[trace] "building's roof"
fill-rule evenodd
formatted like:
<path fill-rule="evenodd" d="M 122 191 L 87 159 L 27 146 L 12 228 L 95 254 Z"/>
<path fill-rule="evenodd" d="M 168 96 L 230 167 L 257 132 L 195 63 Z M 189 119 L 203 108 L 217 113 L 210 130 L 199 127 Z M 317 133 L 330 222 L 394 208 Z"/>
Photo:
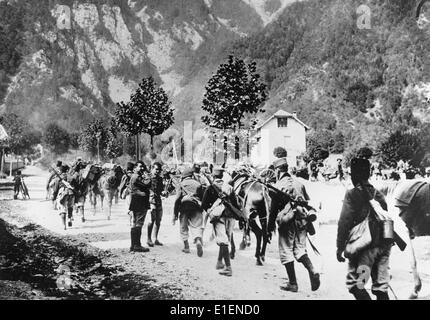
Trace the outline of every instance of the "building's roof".
<path fill-rule="evenodd" d="M 257 130 L 261 129 L 263 127 L 273 119 L 276 118 L 293 118 L 307 130 L 310 130 L 310 127 L 305 124 L 300 120 L 298 119 L 296 114 L 293 114 L 285 111 L 281 109 L 281 110 L 278 111 L 260 125 L 257 126 Z"/>

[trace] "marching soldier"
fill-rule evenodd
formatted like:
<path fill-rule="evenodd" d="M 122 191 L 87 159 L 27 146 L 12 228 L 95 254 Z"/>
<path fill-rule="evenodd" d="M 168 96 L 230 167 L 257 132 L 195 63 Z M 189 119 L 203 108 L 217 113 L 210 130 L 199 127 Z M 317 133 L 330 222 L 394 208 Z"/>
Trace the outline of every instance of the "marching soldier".
<path fill-rule="evenodd" d="M 47 192 L 46 199 L 48 199 L 49 195 L 49 189 L 52 187 L 53 189 L 59 191 L 57 190 L 59 189 L 54 186 L 52 186 L 54 180 L 58 177 L 56 175 L 53 171 L 54 169 L 52 169 L 51 167 L 50 171 L 50 175 L 48 178 L 47 184 L 46 187 Z M 56 164 L 56 168 L 57 172 L 61 172 L 62 162 L 63 161 L 58 160 Z M 52 195 L 52 201 L 55 202 L 57 197 L 57 195 L 54 191 Z"/>
<path fill-rule="evenodd" d="M 163 246 L 163 244 L 158 240 L 158 236 L 161 224 L 163 214 L 162 201 L 162 196 L 165 196 L 163 178 L 161 175 L 162 170 L 162 166 L 159 162 L 155 162 L 152 167 L 150 202 L 151 221 L 148 225 L 147 232 L 147 243 L 149 247 L 154 247 L 154 245 Z M 155 235 L 155 242 L 152 242 L 152 234 L 153 228 Z"/>
<path fill-rule="evenodd" d="M 306 241 L 309 224 L 310 224 L 306 210 L 302 210 L 298 211 L 292 210 L 290 202 L 279 214 L 278 217 L 287 211 L 291 213 L 289 219 L 279 224 L 279 250 L 281 263 L 285 266 L 289 281 L 286 286 L 281 287 L 282 290 L 293 292 L 298 292 L 298 287 L 294 264 L 294 260 L 300 262 L 308 271 L 310 279 L 312 291 L 316 291 L 320 286 L 320 275 L 316 272 L 312 263 L 307 253 Z M 274 163 L 274 167 L 278 177 L 278 181 L 274 186 L 278 189 L 290 195 L 294 199 L 301 199 L 307 201 L 310 199 L 303 184 L 291 177 L 288 171 L 288 164 L 286 158 L 281 158 Z"/>
<path fill-rule="evenodd" d="M 80 171 L 84 168 L 84 164 L 78 160 L 74 167 L 74 172 L 69 178 L 70 183 L 73 188 L 74 192 L 74 203 L 78 211 L 80 211 L 81 215 L 82 222 L 85 222 L 85 218 L 84 207 L 86 198 L 86 194 L 88 189 L 87 180 L 86 182 L 82 175 Z"/>
<path fill-rule="evenodd" d="M 392 244 L 383 241 L 374 227 L 374 223 L 369 223 L 372 240 L 370 245 L 349 258 L 347 279 L 346 282 L 349 292 L 358 300 L 371 300 L 370 296 L 364 288 L 364 284 L 371 275 L 373 281 L 372 292 L 377 298 L 377 300 L 389 300 L 388 292 L 390 276 L 389 273 L 389 260 Z M 369 213 L 370 207 L 369 200 L 373 199 L 379 202 L 382 208 L 386 211 L 387 205 L 384 196 L 371 185 L 368 181 L 370 177 L 370 162 L 366 159 L 354 158 L 351 162 L 351 177 L 354 188 L 347 191 L 343 203 L 342 209 L 338 223 L 337 244 L 337 260 L 340 262 L 345 262 L 344 253 L 351 230 L 365 220 Z M 367 268 L 368 272 L 364 274 L 358 270 L 360 268 L 364 270 Z"/>
<path fill-rule="evenodd" d="M 213 228 L 216 241 L 219 247 L 219 253 L 216 266 L 216 270 L 222 270 L 218 273 L 225 276 L 232 276 L 232 271 L 230 259 L 229 244 L 231 241 L 235 220 L 235 213 L 225 206 L 222 200 L 227 201 L 236 208 L 240 208 L 232 186 L 223 181 L 223 177 L 224 169 L 220 168 L 215 168 L 213 171 L 213 176 L 214 180 L 212 185 L 207 188 L 204 194 L 202 204 L 202 209 L 209 212 L 209 214 Z M 224 266 L 223 259 L 225 263 Z"/>
<path fill-rule="evenodd" d="M 141 238 L 142 230 L 147 212 L 150 207 L 149 202 L 151 180 L 148 174 L 146 166 L 142 161 L 138 161 L 134 169 L 134 173 L 130 180 L 130 186 L 131 198 L 129 208 L 133 215 L 133 225 L 130 232 L 131 238 L 131 243 L 130 252 L 147 252 L 150 250 L 141 245 Z"/>
<path fill-rule="evenodd" d="M 174 206 L 174 212 L 173 223 L 174 225 L 179 218 L 180 222 L 180 233 L 184 246 L 183 253 L 190 253 L 189 240 L 189 231 L 190 231 L 197 249 L 197 255 L 202 258 L 203 254 L 203 245 L 202 241 L 203 235 L 203 214 L 201 206 L 201 202 L 203 195 L 203 189 L 201 184 L 193 178 L 194 170 L 191 168 L 186 168 L 182 174 L 182 179 L 177 189 L 177 194 Z"/>
<path fill-rule="evenodd" d="M 58 190 L 55 190 L 54 193 L 58 195 L 56 199 L 58 208 L 65 224 L 66 220 L 66 216 L 68 220 L 68 226 L 72 227 L 74 205 L 75 201 L 74 192 L 73 188 L 70 183 L 70 177 L 68 176 L 69 166 L 65 165 L 61 165 L 61 172 L 59 182 L 56 186 Z"/>

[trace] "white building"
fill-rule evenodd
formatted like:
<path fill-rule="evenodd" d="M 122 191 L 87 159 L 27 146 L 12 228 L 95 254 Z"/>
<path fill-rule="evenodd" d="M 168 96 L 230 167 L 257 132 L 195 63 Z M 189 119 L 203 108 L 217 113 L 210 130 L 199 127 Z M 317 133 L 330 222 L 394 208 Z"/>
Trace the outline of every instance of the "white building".
<path fill-rule="evenodd" d="M 276 147 L 282 147 L 286 149 L 288 154 L 288 162 L 290 167 L 294 167 L 298 165 L 298 157 L 306 151 L 306 133 L 310 128 L 297 118 L 297 114 L 295 113 L 291 114 L 283 110 L 280 110 L 263 123 L 257 127 L 257 143 L 252 150 L 251 155 L 251 161 L 254 166 L 267 166 L 273 163 L 276 159 L 273 152 Z"/>

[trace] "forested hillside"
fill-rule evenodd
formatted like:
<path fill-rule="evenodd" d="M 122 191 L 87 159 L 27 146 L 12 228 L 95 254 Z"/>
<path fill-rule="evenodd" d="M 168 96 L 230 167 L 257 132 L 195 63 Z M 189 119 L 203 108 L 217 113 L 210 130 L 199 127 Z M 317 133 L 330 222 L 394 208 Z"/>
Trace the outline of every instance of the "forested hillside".
<path fill-rule="evenodd" d="M 298 112 L 299 117 L 314 130 L 310 140 L 317 139 L 335 153 L 361 145 L 375 147 L 393 131 L 420 127 L 421 123 L 429 120 L 430 76 L 430 27 L 418 28 L 415 16 L 418 1 L 392 0 L 388 1 L 374 0 L 365 2 L 371 11 L 371 29 L 358 29 L 356 10 L 364 1 L 346 0 L 315 0 L 292 4 L 278 19 L 256 35 L 240 40 L 233 44 L 233 52 L 239 56 L 256 60 L 271 90 L 271 98 L 266 106 L 269 116 L 279 108 Z M 231 52 L 231 46 L 225 50 Z"/>

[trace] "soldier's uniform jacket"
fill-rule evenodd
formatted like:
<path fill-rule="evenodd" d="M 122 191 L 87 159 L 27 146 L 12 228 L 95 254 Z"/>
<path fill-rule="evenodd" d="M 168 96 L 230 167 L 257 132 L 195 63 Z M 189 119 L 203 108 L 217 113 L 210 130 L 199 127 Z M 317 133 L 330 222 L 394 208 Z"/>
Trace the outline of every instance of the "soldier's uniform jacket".
<path fill-rule="evenodd" d="M 201 202 L 203 195 L 203 188 L 201 184 L 192 177 L 186 177 L 180 182 L 180 186 L 178 186 L 176 193 L 177 193 L 174 206 L 174 216 L 177 218 L 180 212 L 183 213 L 189 211 L 201 211 Z"/>
<path fill-rule="evenodd" d="M 306 229 L 308 223 L 306 219 L 306 210 L 295 210 L 288 201 L 285 200 L 285 203 L 281 203 L 277 204 L 280 211 L 276 220 L 280 228 L 291 227 L 294 225 L 299 229 L 302 230 Z M 294 178 L 289 174 L 285 172 L 280 175 L 278 182 L 273 186 L 276 188 L 288 194 L 292 197 L 296 199 L 300 197 L 302 200 L 309 201 L 310 199 L 305 187 L 301 182 Z M 294 222 L 294 224 L 289 223 L 289 221 Z"/>
<path fill-rule="evenodd" d="M 363 222 L 369 213 L 370 207 L 369 200 L 359 188 L 356 187 L 346 192 L 340 217 L 338 222 L 337 245 L 338 250 L 344 251 L 348 240 L 351 229 Z M 369 183 L 365 183 L 363 186 L 373 198 L 374 200 L 378 201 L 383 209 L 387 211 L 387 205 L 384 196 Z M 378 235 L 373 233 L 373 229 L 371 225 L 371 229 L 373 241 L 372 246 L 378 245 Z"/>
<path fill-rule="evenodd" d="M 161 195 L 164 190 L 164 187 L 163 178 L 161 175 L 151 176 L 151 187 L 150 200 L 150 204 L 158 207 L 162 205 Z"/>
<path fill-rule="evenodd" d="M 308 195 L 304 185 L 296 179 L 292 177 L 287 173 L 282 173 L 278 181 L 274 186 L 276 188 L 291 195 L 296 198 L 301 196 L 303 200 L 309 201 L 310 199 L 309 195 Z"/>
<path fill-rule="evenodd" d="M 67 194 L 73 195 L 74 193 L 74 191 L 66 186 L 67 185 L 62 182 L 64 181 L 68 182 L 70 185 L 70 180 L 71 180 L 67 173 L 61 173 L 60 175 L 61 179 L 59 183 L 57 185 L 59 190 L 63 188 L 67 190 Z"/>
<path fill-rule="evenodd" d="M 61 172 L 59 181 L 55 186 L 54 194 L 58 196 L 54 198 L 58 201 L 63 204 L 66 199 L 69 199 L 75 195 L 75 191 L 69 188 L 64 182 L 68 182 L 70 185 L 71 177 L 66 173 L 62 173 Z"/>
<path fill-rule="evenodd" d="M 149 201 L 151 184 L 151 180 L 148 174 L 145 173 L 142 175 L 135 173 L 130 177 L 130 188 L 131 198 L 129 210 L 135 212 L 140 212 L 148 210 L 150 208 Z"/>
<path fill-rule="evenodd" d="M 213 183 L 218 187 L 227 198 L 226 200 L 232 205 L 237 208 L 240 208 L 237 198 L 235 194 L 232 186 L 226 183 L 221 179 L 215 179 Z M 219 198 L 219 195 L 213 186 L 209 186 L 206 190 L 203 197 L 202 204 L 202 209 L 206 211 L 211 208 L 214 204 Z M 236 215 L 227 208 L 226 207 L 221 216 L 228 218 L 237 218 Z"/>

